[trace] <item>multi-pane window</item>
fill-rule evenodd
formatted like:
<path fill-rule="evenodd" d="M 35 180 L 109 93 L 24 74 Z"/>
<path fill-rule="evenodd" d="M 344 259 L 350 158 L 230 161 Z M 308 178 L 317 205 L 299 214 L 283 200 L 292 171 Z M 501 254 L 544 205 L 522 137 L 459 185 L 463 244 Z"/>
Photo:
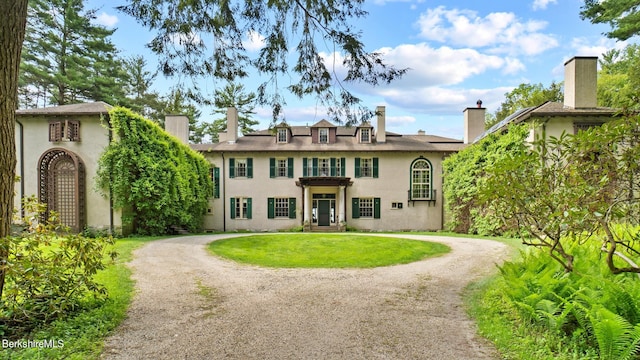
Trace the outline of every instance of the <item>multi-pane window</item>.
<path fill-rule="evenodd" d="M 360 142 L 363 143 L 369 143 L 370 141 L 370 128 L 360 128 Z"/>
<path fill-rule="evenodd" d="M 245 159 L 235 159 L 235 177 L 246 177 L 247 175 L 247 160 Z"/>
<path fill-rule="evenodd" d="M 431 171 L 432 173 L 431 164 L 425 159 L 419 159 L 413 162 L 411 170 L 411 199 L 422 199 L 427 200 L 431 199 Z"/>
<path fill-rule="evenodd" d="M 277 176 L 280 177 L 287 177 L 288 173 L 288 163 L 287 159 L 277 159 Z"/>
<path fill-rule="evenodd" d="M 585 131 L 590 129 L 591 128 L 600 126 L 604 123 L 600 122 L 589 122 L 587 123 L 574 123 L 574 134 L 576 134 L 581 131 Z"/>
<path fill-rule="evenodd" d="M 338 176 L 343 176 L 342 167 L 342 163 L 343 159 L 339 158 L 338 157 L 335 161 L 335 175 Z"/>
<path fill-rule="evenodd" d="M 251 217 L 250 207 L 251 199 L 242 197 L 238 197 L 234 198 L 231 198 L 232 208 L 232 218 L 237 219 L 250 219 Z"/>
<path fill-rule="evenodd" d="M 275 204 L 274 202 L 275 208 L 275 216 L 276 218 L 281 217 L 288 218 L 289 216 L 289 198 L 275 198 Z"/>
<path fill-rule="evenodd" d="M 277 133 L 277 142 L 280 143 L 286 143 L 288 139 L 287 140 L 288 134 L 288 129 L 286 128 L 278 128 Z"/>
<path fill-rule="evenodd" d="M 360 217 L 363 218 L 373 218 L 374 216 L 374 199 L 372 198 L 361 198 L 359 199 L 359 203 Z"/>
<path fill-rule="evenodd" d="M 318 172 L 319 176 L 330 176 L 330 159 L 328 158 L 319 158 L 318 161 Z"/>
<path fill-rule="evenodd" d="M 373 163 L 372 158 L 361 158 L 360 161 L 360 176 L 363 177 L 371 177 L 373 172 L 372 170 L 373 168 Z"/>
<path fill-rule="evenodd" d="M 329 129 L 327 128 L 320 128 L 319 131 L 319 143 L 328 143 L 329 135 Z"/>

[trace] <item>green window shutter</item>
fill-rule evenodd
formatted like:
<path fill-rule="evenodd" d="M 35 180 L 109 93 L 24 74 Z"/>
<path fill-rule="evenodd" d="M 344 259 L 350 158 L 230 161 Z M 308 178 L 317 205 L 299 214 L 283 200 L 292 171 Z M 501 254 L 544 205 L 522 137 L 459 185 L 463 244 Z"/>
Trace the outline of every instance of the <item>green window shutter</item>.
<path fill-rule="evenodd" d="M 352 198 L 352 218 L 355 219 L 359 218 L 360 216 L 359 202 L 359 198 Z"/>
<path fill-rule="evenodd" d="M 247 178 L 252 178 L 253 176 L 253 159 L 251 158 L 247 158 Z"/>
<path fill-rule="evenodd" d="M 336 158 L 330 158 L 330 175 L 332 176 L 336 176 Z"/>
<path fill-rule="evenodd" d="M 271 219 L 275 218 L 275 203 L 274 198 L 268 198 L 268 218 Z"/>
<path fill-rule="evenodd" d="M 234 158 L 230 158 L 229 161 L 229 178 L 235 178 L 235 160 Z"/>
<path fill-rule="evenodd" d="M 245 214 L 247 219 L 251 219 L 252 217 L 252 198 L 248 198 L 246 199 L 247 203 L 247 213 Z"/>
<path fill-rule="evenodd" d="M 360 178 L 361 176 L 360 162 L 360 158 L 355 158 L 355 176 L 356 178 Z"/>
<path fill-rule="evenodd" d="M 288 174 L 288 178 L 293 178 L 294 176 L 294 160 L 291 156 L 287 159 L 288 163 L 288 169 L 287 167 Z"/>
<path fill-rule="evenodd" d="M 318 176 L 318 158 L 313 158 L 312 161 L 313 161 L 312 164 L 313 168 L 312 172 L 312 176 Z"/>
<path fill-rule="evenodd" d="M 270 169 L 270 178 L 274 178 L 276 173 L 276 160 L 275 158 L 271 158 L 269 159 Z"/>
<path fill-rule="evenodd" d="M 235 205 L 236 199 L 234 198 L 230 198 L 230 217 L 231 219 L 235 219 L 236 212 L 235 211 L 236 207 Z"/>
<path fill-rule="evenodd" d="M 214 175 L 213 173 L 214 179 L 214 198 L 219 198 L 220 196 L 220 170 L 218 167 L 214 167 L 213 169 Z"/>
<path fill-rule="evenodd" d="M 289 198 L 289 218 L 291 219 L 295 219 L 296 217 L 296 198 Z"/>
<path fill-rule="evenodd" d="M 346 160 L 343 156 L 340 160 L 340 175 L 341 177 L 345 177 L 346 165 Z"/>
<path fill-rule="evenodd" d="M 381 206 L 381 199 L 379 198 L 374 198 L 374 217 L 375 219 L 379 219 L 380 218 Z"/>
<path fill-rule="evenodd" d="M 373 160 L 373 178 L 378 178 L 379 173 L 378 172 L 379 162 L 377 157 L 374 157 Z"/>
<path fill-rule="evenodd" d="M 303 177 L 305 177 L 309 176 L 308 173 L 308 160 L 307 158 L 303 158 Z"/>

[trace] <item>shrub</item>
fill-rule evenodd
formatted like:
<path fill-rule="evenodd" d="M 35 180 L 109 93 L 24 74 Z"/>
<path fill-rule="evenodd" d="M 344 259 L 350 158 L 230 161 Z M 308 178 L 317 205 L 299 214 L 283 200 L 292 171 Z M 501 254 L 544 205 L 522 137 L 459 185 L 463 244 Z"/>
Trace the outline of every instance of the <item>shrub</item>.
<path fill-rule="evenodd" d="M 106 246 L 113 244 L 111 237 L 104 238 L 88 239 L 80 235 L 59 233 L 65 229 L 59 225 L 55 213 L 46 221 L 39 221 L 46 207 L 32 199 L 25 203 L 25 208 L 31 215 L 25 231 L 18 235 L 4 239 L 1 245 L 6 246 L 9 254 L 6 266 L 6 277 L 2 295 L 0 311 L 0 336 L 12 338 L 18 337 L 27 333 L 37 326 L 47 323 L 79 310 L 88 298 L 104 299 L 107 295 L 105 288 L 92 279 L 98 271 L 105 268 L 104 256 L 106 251 Z M 109 254 L 114 258 L 116 254 Z"/>

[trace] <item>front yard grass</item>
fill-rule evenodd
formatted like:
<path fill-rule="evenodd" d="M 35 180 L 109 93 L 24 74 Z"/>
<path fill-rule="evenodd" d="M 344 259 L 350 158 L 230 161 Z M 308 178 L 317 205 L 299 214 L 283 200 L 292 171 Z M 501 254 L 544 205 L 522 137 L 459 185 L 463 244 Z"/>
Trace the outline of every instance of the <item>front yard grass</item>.
<path fill-rule="evenodd" d="M 399 264 L 404 264 L 444 254 L 450 251 L 449 247 L 443 244 L 392 237 L 346 234 L 299 234 L 284 233 L 278 234 L 255 235 L 231 238 L 215 241 L 208 245 L 209 251 L 216 255 L 242 263 L 268 267 L 297 268 L 369 268 Z"/>

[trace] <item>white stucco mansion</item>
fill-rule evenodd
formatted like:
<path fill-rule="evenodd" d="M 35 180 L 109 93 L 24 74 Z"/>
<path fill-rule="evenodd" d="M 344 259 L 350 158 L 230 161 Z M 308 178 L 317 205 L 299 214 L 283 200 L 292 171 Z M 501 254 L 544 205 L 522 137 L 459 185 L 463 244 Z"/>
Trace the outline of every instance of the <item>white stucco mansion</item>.
<path fill-rule="evenodd" d="M 365 123 L 352 127 L 341 126 L 322 120 L 310 126 L 290 126 L 284 123 L 269 129 L 238 137 L 238 117 L 235 109 L 229 108 L 227 115 L 227 132 L 219 134 L 219 143 L 190 145 L 211 162 L 211 178 L 215 185 L 203 224 L 205 230 L 228 231 L 246 230 L 269 231 L 302 227 L 306 230 L 335 231 L 351 227 L 362 230 L 441 230 L 444 222 L 442 188 L 443 184 L 442 161 L 449 155 L 462 149 L 484 135 L 485 109 L 479 106 L 463 110 L 464 140 L 453 139 L 427 134 L 398 134 L 385 131 L 386 112 L 383 106 L 376 107 L 376 124 Z M 17 111 L 16 138 L 18 158 L 15 208 L 22 212 L 20 199 L 33 194 L 59 214 L 62 222 L 79 232 L 86 227 L 119 230 L 122 226 L 120 211 L 113 208 L 111 198 L 100 195 L 94 185 L 98 159 L 112 137 L 107 126 L 109 104 L 99 102 Z M 615 117 L 616 110 L 597 107 L 596 94 L 597 57 L 575 57 L 565 63 L 565 104 L 549 102 L 519 111 L 489 131 L 501 131 L 510 123 L 533 122 L 531 136 L 552 135 L 600 124 Z M 165 130 L 186 143 L 188 138 L 188 119 L 183 116 L 166 116 Z"/>

